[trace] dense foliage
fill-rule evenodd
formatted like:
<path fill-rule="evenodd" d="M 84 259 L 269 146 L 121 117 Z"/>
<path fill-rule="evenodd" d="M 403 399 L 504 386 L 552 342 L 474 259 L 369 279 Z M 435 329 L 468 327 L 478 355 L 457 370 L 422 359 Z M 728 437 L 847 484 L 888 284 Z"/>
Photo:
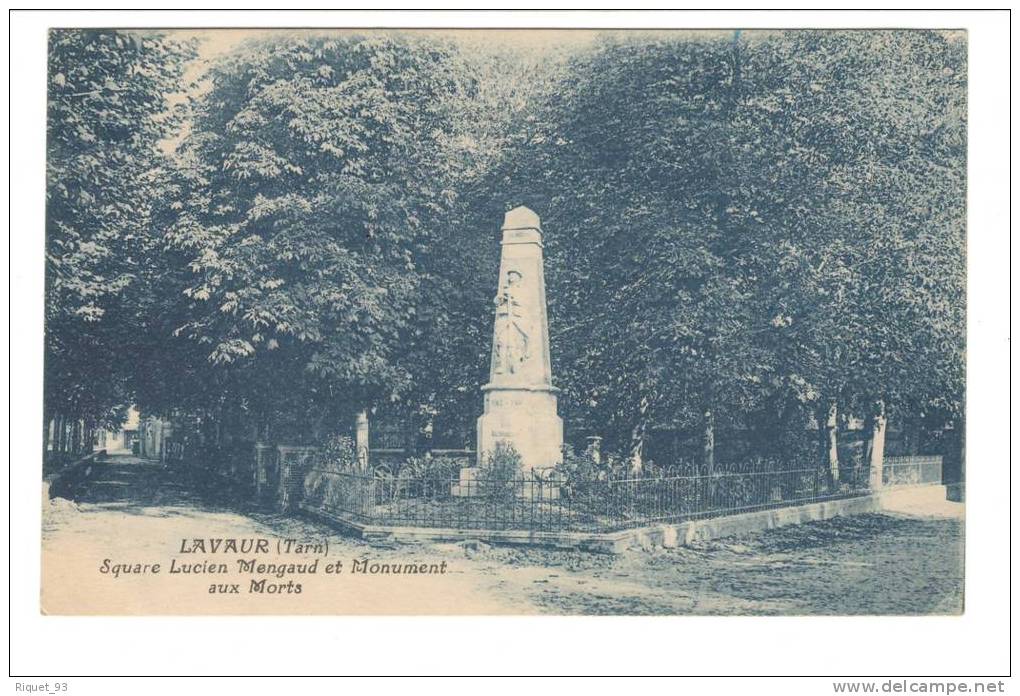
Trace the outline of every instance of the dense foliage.
<path fill-rule="evenodd" d="M 500 220 L 516 204 L 534 208 L 543 218 L 554 374 L 567 427 L 603 434 L 607 447 L 640 459 L 650 431 L 669 427 L 711 451 L 715 429 L 750 432 L 754 450 L 771 457 L 795 451 L 809 426 L 824 423 L 833 406 L 841 417 L 865 418 L 881 403 L 893 418 L 923 417 L 937 428 L 962 417 L 965 283 L 966 45 L 961 35 L 926 31 L 802 32 L 612 35 L 537 51 L 413 33 L 282 35 L 245 44 L 212 62 L 203 88 L 190 90 L 189 118 L 170 161 L 154 145 L 180 129 L 161 96 L 179 89 L 186 45 L 113 33 L 55 32 L 52 45 L 48 248 L 48 408 L 77 391 L 94 399 L 74 406 L 101 421 L 110 409 L 134 400 L 151 412 L 186 411 L 300 440 L 347 430 L 354 412 L 375 406 L 402 414 L 423 428 L 471 428 L 480 404 L 477 388 L 485 379 Z"/>
<path fill-rule="evenodd" d="M 920 32 L 797 32 L 761 35 L 718 34 L 695 40 L 609 38 L 571 63 L 572 88 L 556 91 L 540 108 L 542 132 L 513 154 L 491 194 L 503 188 L 506 205 L 533 199 L 545 208 L 554 359 L 573 417 L 585 419 L 616 448 L 639 448 L 650 425 L 712 430 L 713 424 L 760 433 L 756 450 L 790 451 L 783 435 L 799 433 L 834 401 L 845 411 L 864 418 L 877 400 L 906 414 L 925 413 L 942 422 L 961 415 L 964 293 L 965 47 L 959 38 Z"/>
<path fill-rule="evenodd" d="M 83 30 L 55 30 L 50 33 L 49 52 L 47 165 L 45 398 L 46 420 L 83 421 L 86 428 L 117 425 L 133 396 L 132 371 L 125 366 L 137 351 L 137 338 L 145 323 L 137 301 L 151 289 L 150 281 L 162 263 L 153 227 L 154 205 L 169 174 L 169 162 L 159 145 L 180 128 L 180 112 L 169 97 L 185 89 L 182 71 L 194 54 L 191 44 L 154 34 Z"/>

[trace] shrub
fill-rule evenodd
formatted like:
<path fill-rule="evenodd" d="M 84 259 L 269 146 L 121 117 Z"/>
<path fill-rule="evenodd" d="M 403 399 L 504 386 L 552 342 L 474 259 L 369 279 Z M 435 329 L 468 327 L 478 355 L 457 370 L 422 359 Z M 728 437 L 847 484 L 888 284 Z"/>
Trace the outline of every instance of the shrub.
<path fill-rule="evenodd" d="M 557 467 L 564 475 L 568 481 L 577 484 L 594 481 L 599 477 L 601 468 L 589 451 L 585 451 L 579 454 L 568 444 L 564 444 L 562 450 L 562 463 Z"/>
<path fill-rule="evenodd" d="M 444 498 L 449 496 L 451 487 L 459 475 L 460 464 L 457 460 L 447 457 L 410 457 L 403 464 L 393 479 L 392 490 L 392 498 L 413 497 Z"/>
<path fill-rule="evenodd" d="M 462 461 L 451 457 L 442 456 L 433 458 L 430 461 L 426 479 L 433 488 L 445 490 L 448 495 L 451 487 L 459 478 L 460 469 L 464 466 Z"/>
<path fill-rule="evenodd" d="M 318 452 L 319 467 L 325 470 L 346 473 L 354 472 L 361 469 L 354 442 L 350 437 L 335 435 L 328 438 Z"/>
<path fill-rule="evenodd" d="M 562 474 L 565 480 L 561 488 L 561 494 L 565 497 L 578 497 L 591 492 L 595 484 L 608 478 L 608 471 L 603 465 L 596 461 L 591 451 L 586 450 L 579 454 L 568 444 L 564 444 L 562 451 L 562 462 L 557 468 Z"/>
<path fill-rule="evenodd" d="M 598 462 L 589 448 L 578 454 L 570 445 L 563 445 L 562 463 L 556 468 L 563 473 L 567 480 L 576 487 L 595 482 L 626 479 L 638 479 L 661 478 L 672 475 L 680 475 L 671 469 L 658 465 L 650 459 L 645 460 L 640 470 L 636 472 L 632 469 L 629 457 L 611 453 L 604 454 Z"/>
<path fill-rule="evenodd" d="M 503 500 L 513 499 L 516 495 L 516 487 L 523 475 L 522 470 L 523 461 L 518 451 L 509 443 L 498 442 L 494 449 L 486 454 L 478 474 L 479 483 L 482 495 L 496 499 Z"/>

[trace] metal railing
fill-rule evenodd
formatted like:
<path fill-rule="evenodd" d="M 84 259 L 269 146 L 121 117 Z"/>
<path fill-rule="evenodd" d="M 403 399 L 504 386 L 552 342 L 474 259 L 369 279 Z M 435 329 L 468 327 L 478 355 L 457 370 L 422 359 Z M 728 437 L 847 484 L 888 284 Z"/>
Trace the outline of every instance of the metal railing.
<path fill-rule="evenodd" d="M 909 456 L 886 457 L 883 464 L 883 486 L 924 485 L 942 484 L 942 455 L 915 455 Z"/>
<path fill-rule="evenodd" d="M 389 526 L 500 530 L 565 531 L 611 531 L 663 522 L 676 522 L 787 507 L 870 494 L 868 471 L 858 466 L 841 469 L 837 480 L 827 468 L 814 468 L 719 473 L 708 475 L 670 475 L 582 480 L 541 480 L 529 477 L 492 479 L 483 477 L 465 480 L 431 476 L 419 478 L 381 477 L 363 472 L 346 472 L 314 467 L 307 472 L 304 484 L 304 505 L 353 522 Z M 915 461 L 890 463 L 885 479 L 888 486 L 938 483 L 941 479 L 941 458 L 927 458 Z"/>

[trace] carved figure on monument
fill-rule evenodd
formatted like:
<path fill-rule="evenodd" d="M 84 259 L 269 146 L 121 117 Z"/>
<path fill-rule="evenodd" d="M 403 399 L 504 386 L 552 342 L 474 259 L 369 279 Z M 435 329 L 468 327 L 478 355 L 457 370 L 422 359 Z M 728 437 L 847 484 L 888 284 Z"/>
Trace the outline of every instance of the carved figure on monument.
<path fill-rule="evenodd" d="M 495 299 L 496 311 L 496 324 L 494 352 L 496 356 L 494 370 L 496 374 L 514 374 L 518 367 L 529 358 L 529 330 L 522 312 L 521 304 L 517 297 L 523 277 L 519 271 L 509 269 L 500 292 Z"/>

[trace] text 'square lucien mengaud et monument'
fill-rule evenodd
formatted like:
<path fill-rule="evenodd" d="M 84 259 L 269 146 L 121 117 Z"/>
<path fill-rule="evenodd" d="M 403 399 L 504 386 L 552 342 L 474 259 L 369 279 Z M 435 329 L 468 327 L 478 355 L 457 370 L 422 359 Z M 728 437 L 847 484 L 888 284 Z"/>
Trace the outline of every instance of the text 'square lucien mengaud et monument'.
<path fill-rule="evenodd" d="M 480 465 L 498 442 L 511 443 L 521 456 L 524 471 L 551 467 L 560 462 L 563 437 L 562 421 L 557 414 L 557 390 L 552 384 L 550 353 L 544 277 L 542 236 L 539 216 L 526 207 L 518 207 L 506 213 L 502 230 L 501 255 L 498 280 L 489 382 L 483 386 L 484 411 L 477 421 L 477 457 Z"/>

